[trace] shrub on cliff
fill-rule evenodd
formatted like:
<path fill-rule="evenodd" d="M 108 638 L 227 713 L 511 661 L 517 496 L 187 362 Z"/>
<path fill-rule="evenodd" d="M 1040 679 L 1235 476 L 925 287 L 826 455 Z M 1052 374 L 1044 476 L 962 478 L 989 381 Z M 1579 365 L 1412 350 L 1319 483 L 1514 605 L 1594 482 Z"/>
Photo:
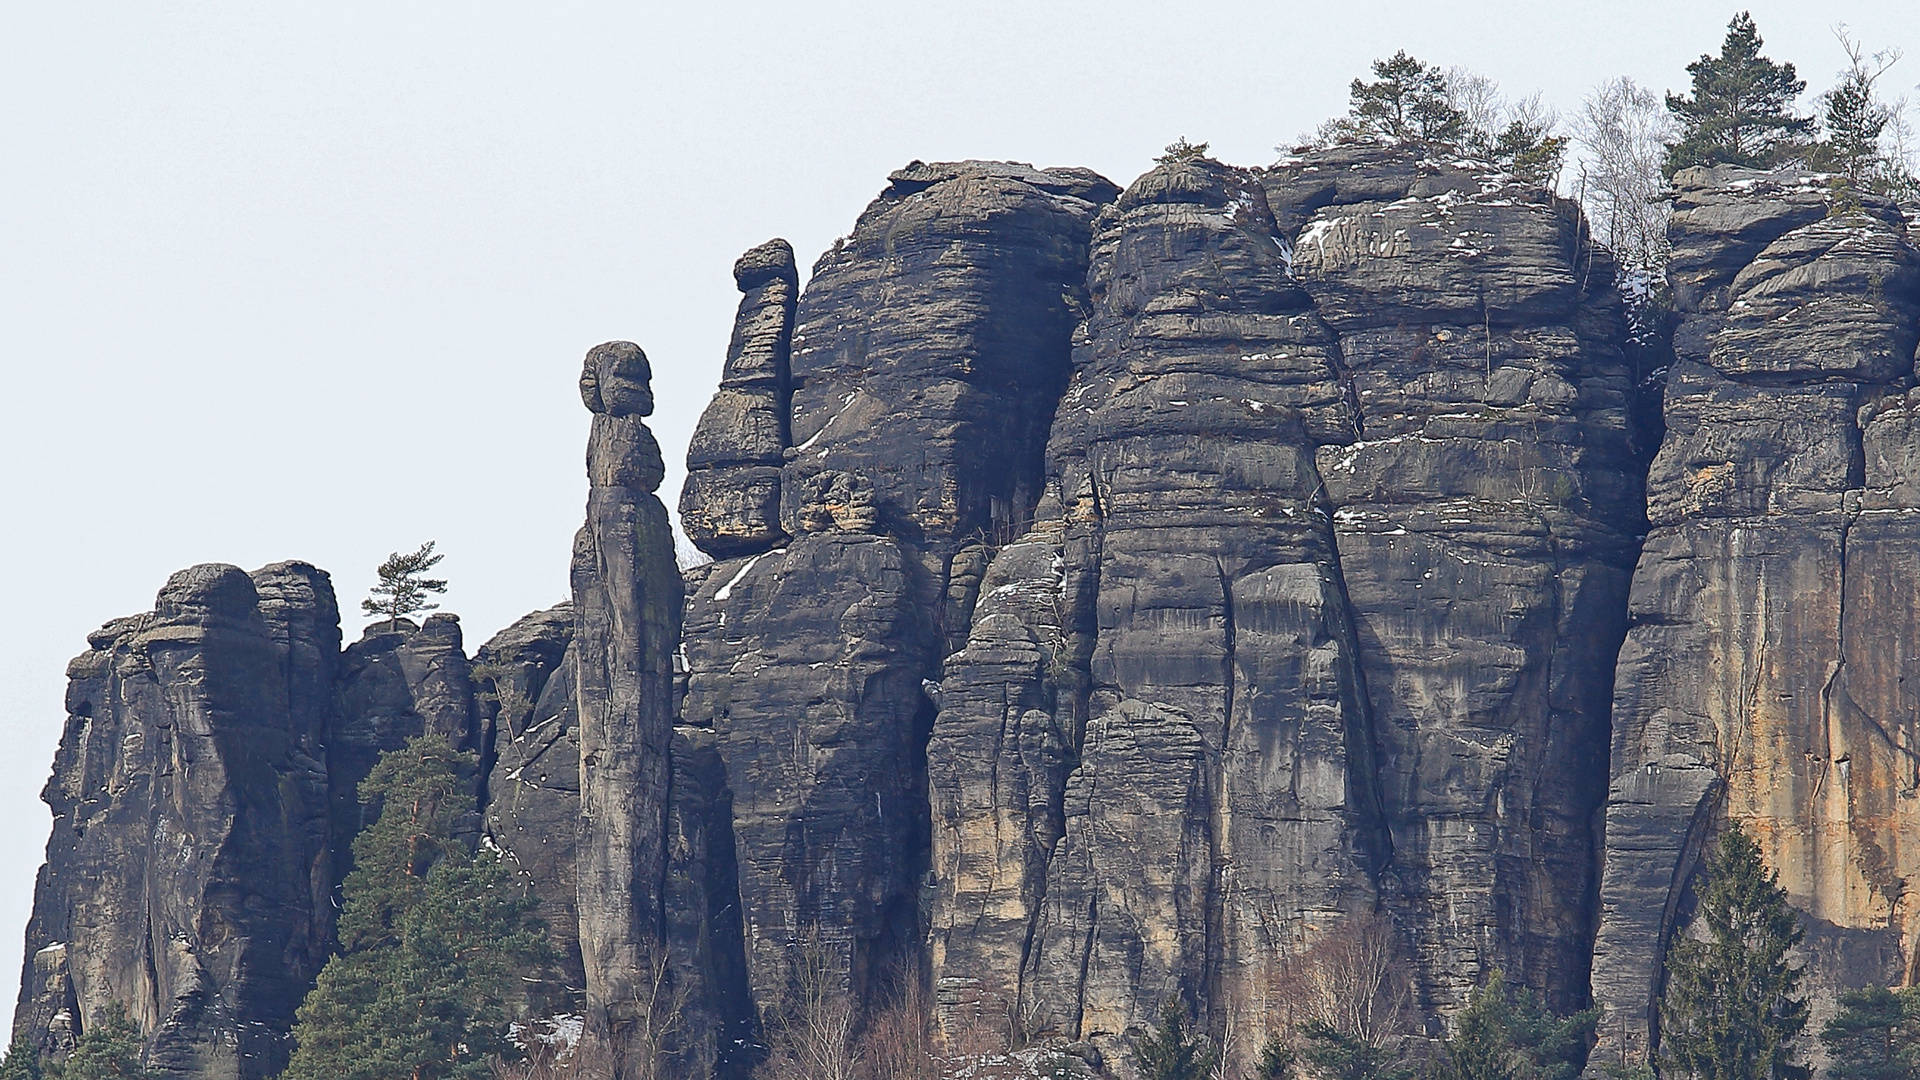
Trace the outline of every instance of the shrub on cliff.
<path fill-rule="evenodd" d="M 339 935 L 342 952 L 329 961 L 299 1011 L 287 1080 L 442 1080 L 487 1076 L 496 1060 L 517 1055 L 507 1038 L 511 1002 L 518 1000 L 518 973 L 543 958 L 547 946 L 529 897 L 492 850 L 472 854 L 453 834 L 456 822 L 473 811 L 473 798 L 462 790 L 457 767 L 473 764 L 471 755 L 457 754 L 441 736 L 427 734 L 384 756 L 361 787 L 361 800 L 382 804 L 377 820 L 353 841 L 355 867 L 346 879 Z"/>
<path fill-rule="evenodd" d="M 1796 1043 L 1807 1020 L 1807 1002 L 1799 991 L 1804 969 L 1791 963 L 1788 955 L 1804 935 L 1776 875 L 1767 868 L 1754 841 L 1738 826 L 1725 831 L 1709 862 L 1692 932 L 1677 935 L 1667 957 L 1667 987 L 1660 1006 L 1662 1075 L 1670 1080 L 1807 1080 L 1811 1071 L 1797 1061 Z"/>

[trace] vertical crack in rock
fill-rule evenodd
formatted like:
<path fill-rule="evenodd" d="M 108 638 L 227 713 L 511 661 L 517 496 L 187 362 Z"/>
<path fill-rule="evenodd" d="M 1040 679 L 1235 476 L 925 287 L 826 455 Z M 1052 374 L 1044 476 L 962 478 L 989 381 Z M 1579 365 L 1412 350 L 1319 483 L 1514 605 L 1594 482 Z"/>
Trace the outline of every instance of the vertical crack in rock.
<path fill-rule="evenodd" d="M 1643 1060 L 1654 1045 L 1661 955 L 1684 911 L 1700 849 L 1730 820 L 1750 831 L 1805 920 L 1812 998 L 1828 1003 L 1845 987 L 1901 980 L 1911 970 L 1920 923 L 1907 882 L 1920 868 L 1920 824 L 1910 812 L 1916 691 L 1909 671 L 1920 642 L 1912 596 L 1920 581 L 1914 480 L 1920 445 L 1911 416 L 1920 309 L 1920 259 L 1897 207 L 1870 195 L 1841 207 L 1821 176 L 1718 167 L 1676 175 L 1671 277 L 1679 316 L 1664 408 L 1665 434 L 1647 481 L 1651 529 L 1632 589 L 1632 625 L 1621 651 L 1614 690 L 1614 739 L 1593 989 L 1597 1001 L 1628 1022 L 1605 1026 L 1595 1060 Z"/>
<path fill-rule="evenodd" d="M 1316 510 L 1315 445 L 1353 439 L 1354 424 L 1327 330 L 1288 268 L 1264 189 L 1253 174 L 1203 160 L 1162 165 L 1134 183 L 1096 223 L 1088 281 L 1091 310 L 1075 341 L 1074 375 L 1053 419 L 1044 514 L 1080 519 L 1088 541 L 1065 549 L 1068 583 L 1079 579 L 1092 600 L 1086 638 L 1085 734 L 1064 778 L 1064 832 L 1048 859 L 1021 999 L 1030 1033 L 1088 1039 L 1112 1061 L 1124 1061 L 1127 1035 L 1152 1022 L 1160 1000 L 1183 999 L 1214 1029 L 1230 1021 L 1251 1045 L 1264 1036 L 1275 964 L 1351 912 L 1374 907 L 1373 885 L 1355 842 L 1348 764 L 1354 667 L 1341 641 L 1331 538 Z M 1006 617 L 982 596 L 968 650 L 949 659 L 948 687 L 978 668 L 969 652 Z M 1002 978 L 991 964 L 948 943 L 942 984 Z"/>

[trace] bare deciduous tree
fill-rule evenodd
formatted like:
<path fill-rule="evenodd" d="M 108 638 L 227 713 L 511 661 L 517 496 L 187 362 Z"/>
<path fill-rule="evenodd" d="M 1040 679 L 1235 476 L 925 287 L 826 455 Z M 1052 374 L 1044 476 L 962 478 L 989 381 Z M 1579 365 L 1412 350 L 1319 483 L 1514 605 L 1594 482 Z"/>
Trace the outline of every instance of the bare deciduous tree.
<path fill-rule="evenodd" d="M 756 1080 L 856 1080 L 861 1059 L 854 1041 L 857 1011 L 836 950 L 816 932 L 790 946 L 788 985 L 782 1003 L 766 1017 L 771 1054 L 754 1073 Z"/>
<path fill-rule="evenodd" d="M 1352 917 L 1344 925 L 1290 960 L 1281 969 L 1274 999 L 1283 1012 L 1283 1026 L 1296 1033 L 1315 1021 L 1370 1046 L 1384 1046 L 1414 1032 L 1415 1008 L 1398 935 L 1386 918 L 1372 914 Z"/>
<path fill-rule="evenodd" d="M 924 973 L 902 964 L 891 971 L 884 1005 L 869 1017 L 860 1040 L 861 1074 L 869 1080 L 940 1080 L 941 1071 L 932 1036 L 932 1000 Z"/>
<path fill-rule="evenodd" d="M 1660 95 L 1623 76 L 1600 85 L 1587 95 L 1573 128 L 1580 150 L 1579 194 L 1597 239 L 1616 255 L 1627 290 L 1640 296 L 1663 279 L 1670 251 L 1665 230 L 1671 210 L 1662 169 L 1669 143 L 1678 135 Z"/>

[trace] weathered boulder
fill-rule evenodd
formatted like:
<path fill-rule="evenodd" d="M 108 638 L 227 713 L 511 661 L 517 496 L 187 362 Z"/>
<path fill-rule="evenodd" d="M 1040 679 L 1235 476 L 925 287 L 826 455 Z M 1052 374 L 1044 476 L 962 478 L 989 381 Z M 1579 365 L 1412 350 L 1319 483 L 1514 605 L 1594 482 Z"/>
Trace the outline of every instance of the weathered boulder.
<path fill-rule="evenodd" d="M 1618 660 L 1600 928 L 1594 949 L 1593 995 L 1614 1016 L 1596 1053 L 1610 1060 L 1642 1058 L 1654 1033 L 1663 954 L 1689 909 L 1693 874 L 1714 833 L 1733 822 L 1750 831 L 1806 922 L 1817 1026 L 1840 988 L 1908 980 L 1915 966 L 1912 876 L 1920 870 L 1920 818 L 1913 813 L 1915 693 L 1907 669 L 1920 647 L 1913 603 L 1920 538 L 1912 476 L 1919 450 L 1910 410 L 1920 293 L 1920 260 L 1898 210 L 1870 196 L 1846 195 L 1822 175 L 1691 169 L 1675 176 L 1674 283 L 1682 320 L 1665 400 L 1666 434 L 1647 481 L 1651 530 L 1633 582 L 1630 629 Z"/>
<path fill-rule="evenodd" d="M 148 1033 L 148 1064 L 167 1075 L 215 1078 L 267 1078 L 284 1068 L 293 1013 L 325 958 L 330 929 L 326 783 L 320 741 L 333 711 L 332 685 L 339 649 L 337 614 L 328 576 L 304 563 L 280 563 L 249 575 L 235 567 L 210 563 L 179 572 L 160 591 L 153 612 L 107 623 L 69 668 L 68 721 L 45 796 L 56 818 L 27 936 L 27 962 L 14 1029 L 43 1051 L 61 1052 L 115 1001 Z"/>

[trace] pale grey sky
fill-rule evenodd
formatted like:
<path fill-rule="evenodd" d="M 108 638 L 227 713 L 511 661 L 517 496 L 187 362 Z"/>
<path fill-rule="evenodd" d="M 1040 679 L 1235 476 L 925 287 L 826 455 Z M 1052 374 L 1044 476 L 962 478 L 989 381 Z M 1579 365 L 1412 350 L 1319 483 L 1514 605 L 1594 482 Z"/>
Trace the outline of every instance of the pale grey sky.
<path fill-rule="evenodd" d="M 687 437 L 716 382 L 736 298 L 729 269 L 738 252 L 778 234 L 810 265 L 904 162 L 977 157 L 1093 167 L 1125 185 L 1176 135 L 1208 141 L 1221 159 L 1252 165 L 1345 106 L 1347 81 L 1399 47 L 1441 66 L 1464 65 L 1570 111 L 1593 84 L 1623 73 L 1657 89 L 1685 87 L 1684 64 L 1717 46 L 1735 6 L 1686 0 L 1596 4 L 1077 2 L 631 4 L 107 2 L 0 2 L 0 628 L 0 1010 L 6 1016 L 49 817 L 38 798 L 63 721 L 64 664 L 104 619 L 147 609 L 170 571 L 196 562 L 306 559 L 333 572 L 352 640 L 373 568 L 387 552 L 436 538 L 471 648 L 520 614 L 564 598 L 570 539 L 582 512 L 585 414 L 573 385 L 584 350 L 609 338 L 637 340 L 653 359 L 671 506 Z M 1901 44 L 1914 53 L 1885 80 L 1898 93 L 1920 82 L 1920 9 L 1909 0 L 1835 4 L 1775 1 L 1750 5 L 1773 58 L 1794 61 L 1815 93 L 1844 63 L 1829 27 L 1842 20 L 1871 48 Z"/>

